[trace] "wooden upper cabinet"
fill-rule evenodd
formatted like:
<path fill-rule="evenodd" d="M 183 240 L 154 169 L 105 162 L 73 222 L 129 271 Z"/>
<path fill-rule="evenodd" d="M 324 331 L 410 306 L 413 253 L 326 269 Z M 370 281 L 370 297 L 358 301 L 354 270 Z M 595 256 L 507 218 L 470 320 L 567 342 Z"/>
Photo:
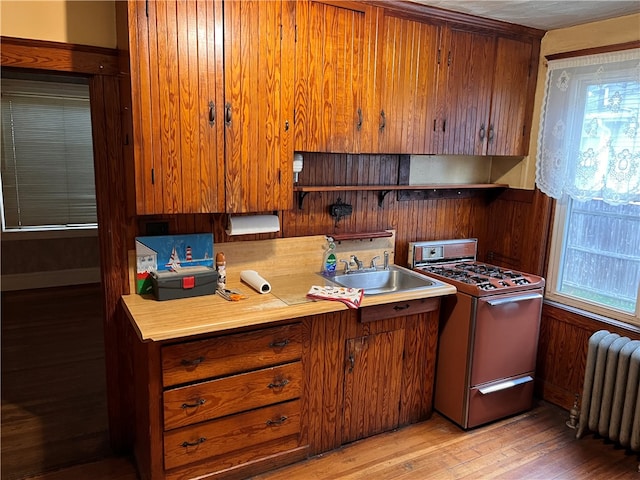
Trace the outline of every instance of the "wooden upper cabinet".
<path fill-rule="evenodd" d="M 434 153 L 465 155 L 482 155 L 488 128 L 495 55 L 495 39 L 494 35 L 463 31 L 451 28 L 447 30 L 441 51 L 442 86 L 439 97 L 442 115 L 435 120 L 435 130 L 442 140 Z"/>
<path fill-rule="evenodd" d="M 226 202 L 228 213 L 268 211 L 293 208 L 293 96 L 295 41 L 295 2 L 286 0 L 264 1 L 224 0 L 225 110 Z"/>
<path fill-rule="evenodd" d="M 296 44 L 295 117 L 295 151 L 352 153 L 359 151 L 364 112 L 362 103 L 365 18 L 365 6 L 346 2 L 333 4 L 307 0 L 296 3 L 297 40 Z"/>
<path fill-rule="evenodd" d="M 222 26 L 222 3 L 215 1 L 181 1 L 129 2 L 127 7 L 128 39 L 132 126 L 133 160 L 135 172 L 136 214 L 224 212 L 224 170 L 222 116 L 223 109 L 222 56 L 221 30 Z"/>
<path fill-rule="evenodd" d="M 434 25 L 392 16 L 385 16 L 380 35 L 381 41 L 381 99 L 380 103 L 378 145 L 381 151 L 393 153 L 426 153 L 432 151 L 434 138 L 431 121 L 436 117 L 438 58 L 440 28 Z"/>
<path fill-rule="evenodd" d="M 534 93 L 532 87 L 535 83 L 534 69 L 537 69 L 537 51 L 530 40 L 519 40 L 499 37 L 497 41 L 490 118 L 486 138 L 486 154 L 491 155 L 525 156 L 528 152 L 531 123 L 532 102 Z"/>
<path fill-rule="evenodd" d="M 465 155 L 493 155 L 522 156 L 527 155 L 534 90 L 531 78 L 537 59 L 537 52 L 531 39 L 519 40 L 488 34 L 451 29 L 447 35 L 446 66 L 447 72 L 441 88 L 445 95 L 438 97 L 442 104 L 442 115 L 439 119 L 438 127 L 442 140 L 442 146 L 437 153 Z"/>

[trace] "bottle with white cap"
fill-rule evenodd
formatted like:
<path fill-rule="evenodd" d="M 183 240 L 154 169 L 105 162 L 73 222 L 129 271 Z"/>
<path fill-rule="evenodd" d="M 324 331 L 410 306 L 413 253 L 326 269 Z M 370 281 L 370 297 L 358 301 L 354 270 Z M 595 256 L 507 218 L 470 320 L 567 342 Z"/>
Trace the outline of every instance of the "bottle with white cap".
<path fill-rule="evenodd" d="M 216 253 L 216 269 L 218 274 L 217 285 L 219 290 L 226 290 L 226 262 L 225 257 L 223 252 Z"/>

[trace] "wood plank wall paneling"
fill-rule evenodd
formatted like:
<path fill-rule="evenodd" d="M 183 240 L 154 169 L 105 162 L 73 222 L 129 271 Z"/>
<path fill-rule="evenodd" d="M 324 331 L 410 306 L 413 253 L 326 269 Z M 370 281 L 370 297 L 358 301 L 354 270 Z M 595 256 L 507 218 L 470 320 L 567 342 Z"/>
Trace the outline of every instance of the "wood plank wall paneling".
<path fill-rule="evenodd" d="M 576 394 L 581 398 L 589 337 L 596 331 L 603 329 L 634 339 L 640 339 L 640 329 L 636 327 L 627 328 L 601 322 L 546 303 L 543 307 L 536 373 L 536 394 L 546 400 L 567 409 L 572 407 Z"/>

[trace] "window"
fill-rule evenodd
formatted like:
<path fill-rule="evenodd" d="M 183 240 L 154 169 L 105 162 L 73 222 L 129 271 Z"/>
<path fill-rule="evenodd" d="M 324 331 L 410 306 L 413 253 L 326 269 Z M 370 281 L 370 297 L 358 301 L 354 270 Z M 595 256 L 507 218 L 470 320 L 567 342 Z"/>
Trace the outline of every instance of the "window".
<path fill-rule="evenodd" d="M 557 199 L 547 283 L 547 298 L 608 317 L 632 323 L 640 323 L 640 149 L 640 134 L 637 129 L 640 113 L 640 49 L 550 62 L 541 124 L 536 173 L 536 182 L 541 191 Z"/>
<path fill-rule="evenodd" d="M 2 222 L 3 231 L 45 230 L 96 227 L 97 221 L 89 90 L 86 80 L 78 78 L 13 75 L 8 79 L 3 71 L 1 101 L 2 127 L 1 138 Z"/>

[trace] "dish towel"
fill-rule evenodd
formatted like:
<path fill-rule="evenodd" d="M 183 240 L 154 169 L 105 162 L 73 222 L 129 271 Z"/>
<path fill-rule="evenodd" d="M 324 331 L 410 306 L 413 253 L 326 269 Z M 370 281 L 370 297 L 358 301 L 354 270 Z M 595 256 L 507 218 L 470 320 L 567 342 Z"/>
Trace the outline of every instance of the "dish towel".
<path fill-rule="evenodd" d="M 309 298 L 325 300 L 339 301 L 347 305 L 348 307 L 356 309 L 360 306 L 364 293 L 363 289 L 348 288 L 344 287 L 324 286 L 317 286 L 313 285 L 310 289 L 306 296 Z"/>

